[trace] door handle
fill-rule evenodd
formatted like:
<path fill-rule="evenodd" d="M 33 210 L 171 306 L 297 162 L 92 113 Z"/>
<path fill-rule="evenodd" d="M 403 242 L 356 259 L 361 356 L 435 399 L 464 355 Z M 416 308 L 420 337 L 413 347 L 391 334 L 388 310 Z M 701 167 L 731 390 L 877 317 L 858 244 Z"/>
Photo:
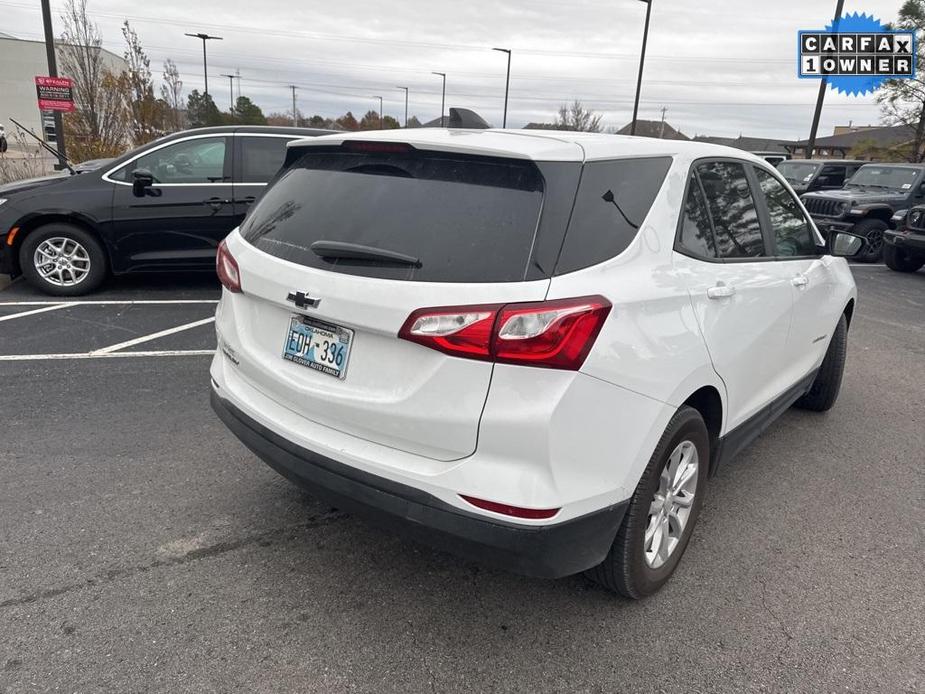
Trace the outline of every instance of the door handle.
<path fill-rule="evenodd" d="M 707 289 L 707 295 L 709 299 L 718 299 L 732 297 L 735 293 L 735 287 L 727 285 L 719 281 L 716 286 Z"/>
<path fill-rule="evenodd" d="M 218 197 L 213 197 L 203 201 L 203 204 L 210 206 L 213 210 L 217 211 L 225 204 L 230 201 L 228 201 Z"/>
<path fill-rule="evenodd" d="M 791 281 L 792 285 L 796 287 L 805 287 L 809 282 L 808 278 L 804 275 L 798 273 Z"/>

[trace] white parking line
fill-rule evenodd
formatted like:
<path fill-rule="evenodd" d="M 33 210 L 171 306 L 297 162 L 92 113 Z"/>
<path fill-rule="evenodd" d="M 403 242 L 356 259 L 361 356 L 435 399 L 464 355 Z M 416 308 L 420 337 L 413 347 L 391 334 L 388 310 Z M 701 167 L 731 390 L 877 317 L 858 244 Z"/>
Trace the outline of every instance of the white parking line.
<path fill-rule="evenodd" d="M 190 299 L 192 300 L 78 300 L 69 302 L 65 305 L 161 305 L 184 304 L 217 304 L 219 300 Z M 62 301 L 10 301 L 6 302 L 0 302 L 0 306 L 41 306 L 60 305 Z"/>
<path fill-rule="evenodd" d="M 50 305 L 35 309 L 0 317 L 0 322 L 37 314 L 52 311 L 69 307 L 73 305 L 73 304 L 69 302 L 67 303 L 58 303 L 54 305 Z"/>
<path fill-rule="evenodd" d="M 96 355 L 111 353 L 136 345 L 204 325 L 215 321 L 215 316 L 211 317 L 146 335 L 96 350 L 90 353 Z"/>
<path fill-rule="evenodd" d="M 99 353 L 92 352 L 80 353 L 5 355 L 0 355 L 0 361 L 30 361 L 53 360 L 122 358 L 137 357 L 160 357 L 183 356 L 205 356 L 214 354 L 214 350 L 163 350 L 158 351 L 115 352 Z"/>

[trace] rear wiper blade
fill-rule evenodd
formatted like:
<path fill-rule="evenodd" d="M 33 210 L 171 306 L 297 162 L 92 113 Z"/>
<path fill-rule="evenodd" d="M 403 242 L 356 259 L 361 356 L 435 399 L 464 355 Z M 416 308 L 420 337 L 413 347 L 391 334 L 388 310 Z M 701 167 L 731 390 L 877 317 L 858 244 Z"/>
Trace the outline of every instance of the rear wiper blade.
<path fill-rule="evenodd" d="M 421 267 L 420 259 L 403 253 L 354 243 L 324 240 L 320 240 L 311 244 L 310 249 L 317 255 L 323 258 L 336 259 L 348 259 L 392 262 L 393 263 Z"/>

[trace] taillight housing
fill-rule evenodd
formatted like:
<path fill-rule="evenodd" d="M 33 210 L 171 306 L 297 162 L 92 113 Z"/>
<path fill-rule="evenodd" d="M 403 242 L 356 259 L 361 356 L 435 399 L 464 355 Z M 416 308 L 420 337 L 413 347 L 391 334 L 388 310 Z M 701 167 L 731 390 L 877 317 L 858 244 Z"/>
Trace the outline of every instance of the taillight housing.
<path fill-rule="evenodd" d="M 539 302 L 438 307 L 419 309 L 411 313 L 399 332 L 399 337 L 454 356 L 504 363 L 570 370 L 578 370 L 586 359 L 612 307 L 606 298 L 596 295 Z"/>
<path fill-rule="evenodd" d="M 228 249 L 225 241 L 223 239 L 218 247 L 216 258 L 216 271 L 221 284 L 229 291 L 233 293 L 238 293 L 242 292 L 240 275 L 240 271 L 236 261 Z"/>

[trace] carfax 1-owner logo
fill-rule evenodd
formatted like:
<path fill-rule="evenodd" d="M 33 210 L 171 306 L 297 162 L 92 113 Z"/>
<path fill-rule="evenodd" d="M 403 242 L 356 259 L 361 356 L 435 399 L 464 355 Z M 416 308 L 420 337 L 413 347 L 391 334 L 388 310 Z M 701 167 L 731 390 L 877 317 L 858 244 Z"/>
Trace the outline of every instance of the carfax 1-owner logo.
<path fill-rule="evenodd" d="M 824 29 L 798 31 L 798 69 L 800 78 L 826 78 L 832 88 L 849 95 L 860 95 L 875 91 L 887 79 L 908 79 L 914 77 L 916 68 L 915 33 L 907 30 L 891 30 L 870 15 L 853 13 L 835 20 Z"/>

